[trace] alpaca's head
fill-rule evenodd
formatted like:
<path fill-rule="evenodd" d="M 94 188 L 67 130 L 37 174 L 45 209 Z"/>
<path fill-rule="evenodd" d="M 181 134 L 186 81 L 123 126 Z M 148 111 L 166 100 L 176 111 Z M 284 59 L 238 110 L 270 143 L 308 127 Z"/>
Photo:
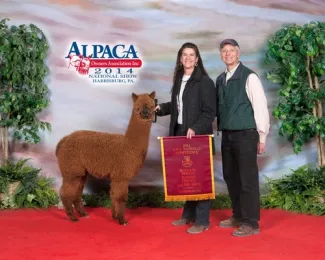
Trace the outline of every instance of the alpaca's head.
<path fill-rule="evenodd" d="M 154 118 L 155 98 L 155 91 L 154 91 L 150 94 L 142 94 L 138 95 L 134 93 L 132 93 L 132 98 L 134 103 L 133 108 L 133 112 L 140 121 L 147 122 L 152 122 Z"/>

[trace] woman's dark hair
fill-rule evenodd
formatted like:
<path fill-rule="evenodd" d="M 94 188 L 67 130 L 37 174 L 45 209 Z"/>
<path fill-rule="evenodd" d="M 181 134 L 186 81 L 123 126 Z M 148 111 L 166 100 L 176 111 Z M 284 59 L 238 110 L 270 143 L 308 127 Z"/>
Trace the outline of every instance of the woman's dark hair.
<path fill-rule="evenodd" d="M 187 42 L 183 44 L 179 50 L 177 56 L 176 63 L 174 71 L 173 80 L 173 87 L 175 86 L 176 80 L 178 77 L 184 74 L 184 69 L 180 61 L 180 59 L 184 49 L 186 48 L 190 48 L 194 50 L 198 59 L 198 67 L 201 71 L 203 75 L 207 75 L 208 77 L 208 74 L 203 65 L 203 63 L 198 48 L 195 44 L 190 42 Z"/>

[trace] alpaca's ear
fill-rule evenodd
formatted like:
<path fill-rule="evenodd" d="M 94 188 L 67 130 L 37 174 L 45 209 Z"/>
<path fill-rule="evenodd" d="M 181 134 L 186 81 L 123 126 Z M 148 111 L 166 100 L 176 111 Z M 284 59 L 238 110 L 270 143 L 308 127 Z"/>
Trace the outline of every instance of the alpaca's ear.
<path fill-rule="evenodd" d="M 155 99 L 155 91 L 154 91 L 149 95 L 151 97 L 149 98 Z"/>
<path fill-rule="evenodd" d="M 138 97 L 139 96 L 134 93 L 132 93 L 132 98 L 134 103 L 137 99 Z"/>

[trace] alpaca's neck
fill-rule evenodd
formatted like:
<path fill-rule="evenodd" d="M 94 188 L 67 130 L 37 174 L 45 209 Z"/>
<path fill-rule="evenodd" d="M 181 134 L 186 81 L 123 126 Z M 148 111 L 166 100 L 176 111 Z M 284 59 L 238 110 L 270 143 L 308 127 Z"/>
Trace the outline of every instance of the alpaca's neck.
<path fill-rule="evenodd" d="M 143 151 L 148 149 L 149 142 L 150 130 L 152 122 L 142 122 L 136 118 L 136 116 L 132 113 L 127 130 L 126 131 L 125 136 L 128 140 L 136 145 L 136 147 Z"/>

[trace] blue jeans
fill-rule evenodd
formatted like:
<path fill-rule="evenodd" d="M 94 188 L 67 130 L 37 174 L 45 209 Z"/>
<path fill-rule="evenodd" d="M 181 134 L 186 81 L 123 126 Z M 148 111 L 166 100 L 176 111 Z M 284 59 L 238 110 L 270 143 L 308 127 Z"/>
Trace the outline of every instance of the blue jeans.
<path fill-rule="evenodd" d="M 195 225 L 202 225 L 207 226 L 210 224 L 209 217 L 210 210 L 211 204 L 211 200 L 202 200 L 200 201 L 186 201 L 183 211 L 182 216 L 182 218 L 193 221 L 195 221 Z"/>

